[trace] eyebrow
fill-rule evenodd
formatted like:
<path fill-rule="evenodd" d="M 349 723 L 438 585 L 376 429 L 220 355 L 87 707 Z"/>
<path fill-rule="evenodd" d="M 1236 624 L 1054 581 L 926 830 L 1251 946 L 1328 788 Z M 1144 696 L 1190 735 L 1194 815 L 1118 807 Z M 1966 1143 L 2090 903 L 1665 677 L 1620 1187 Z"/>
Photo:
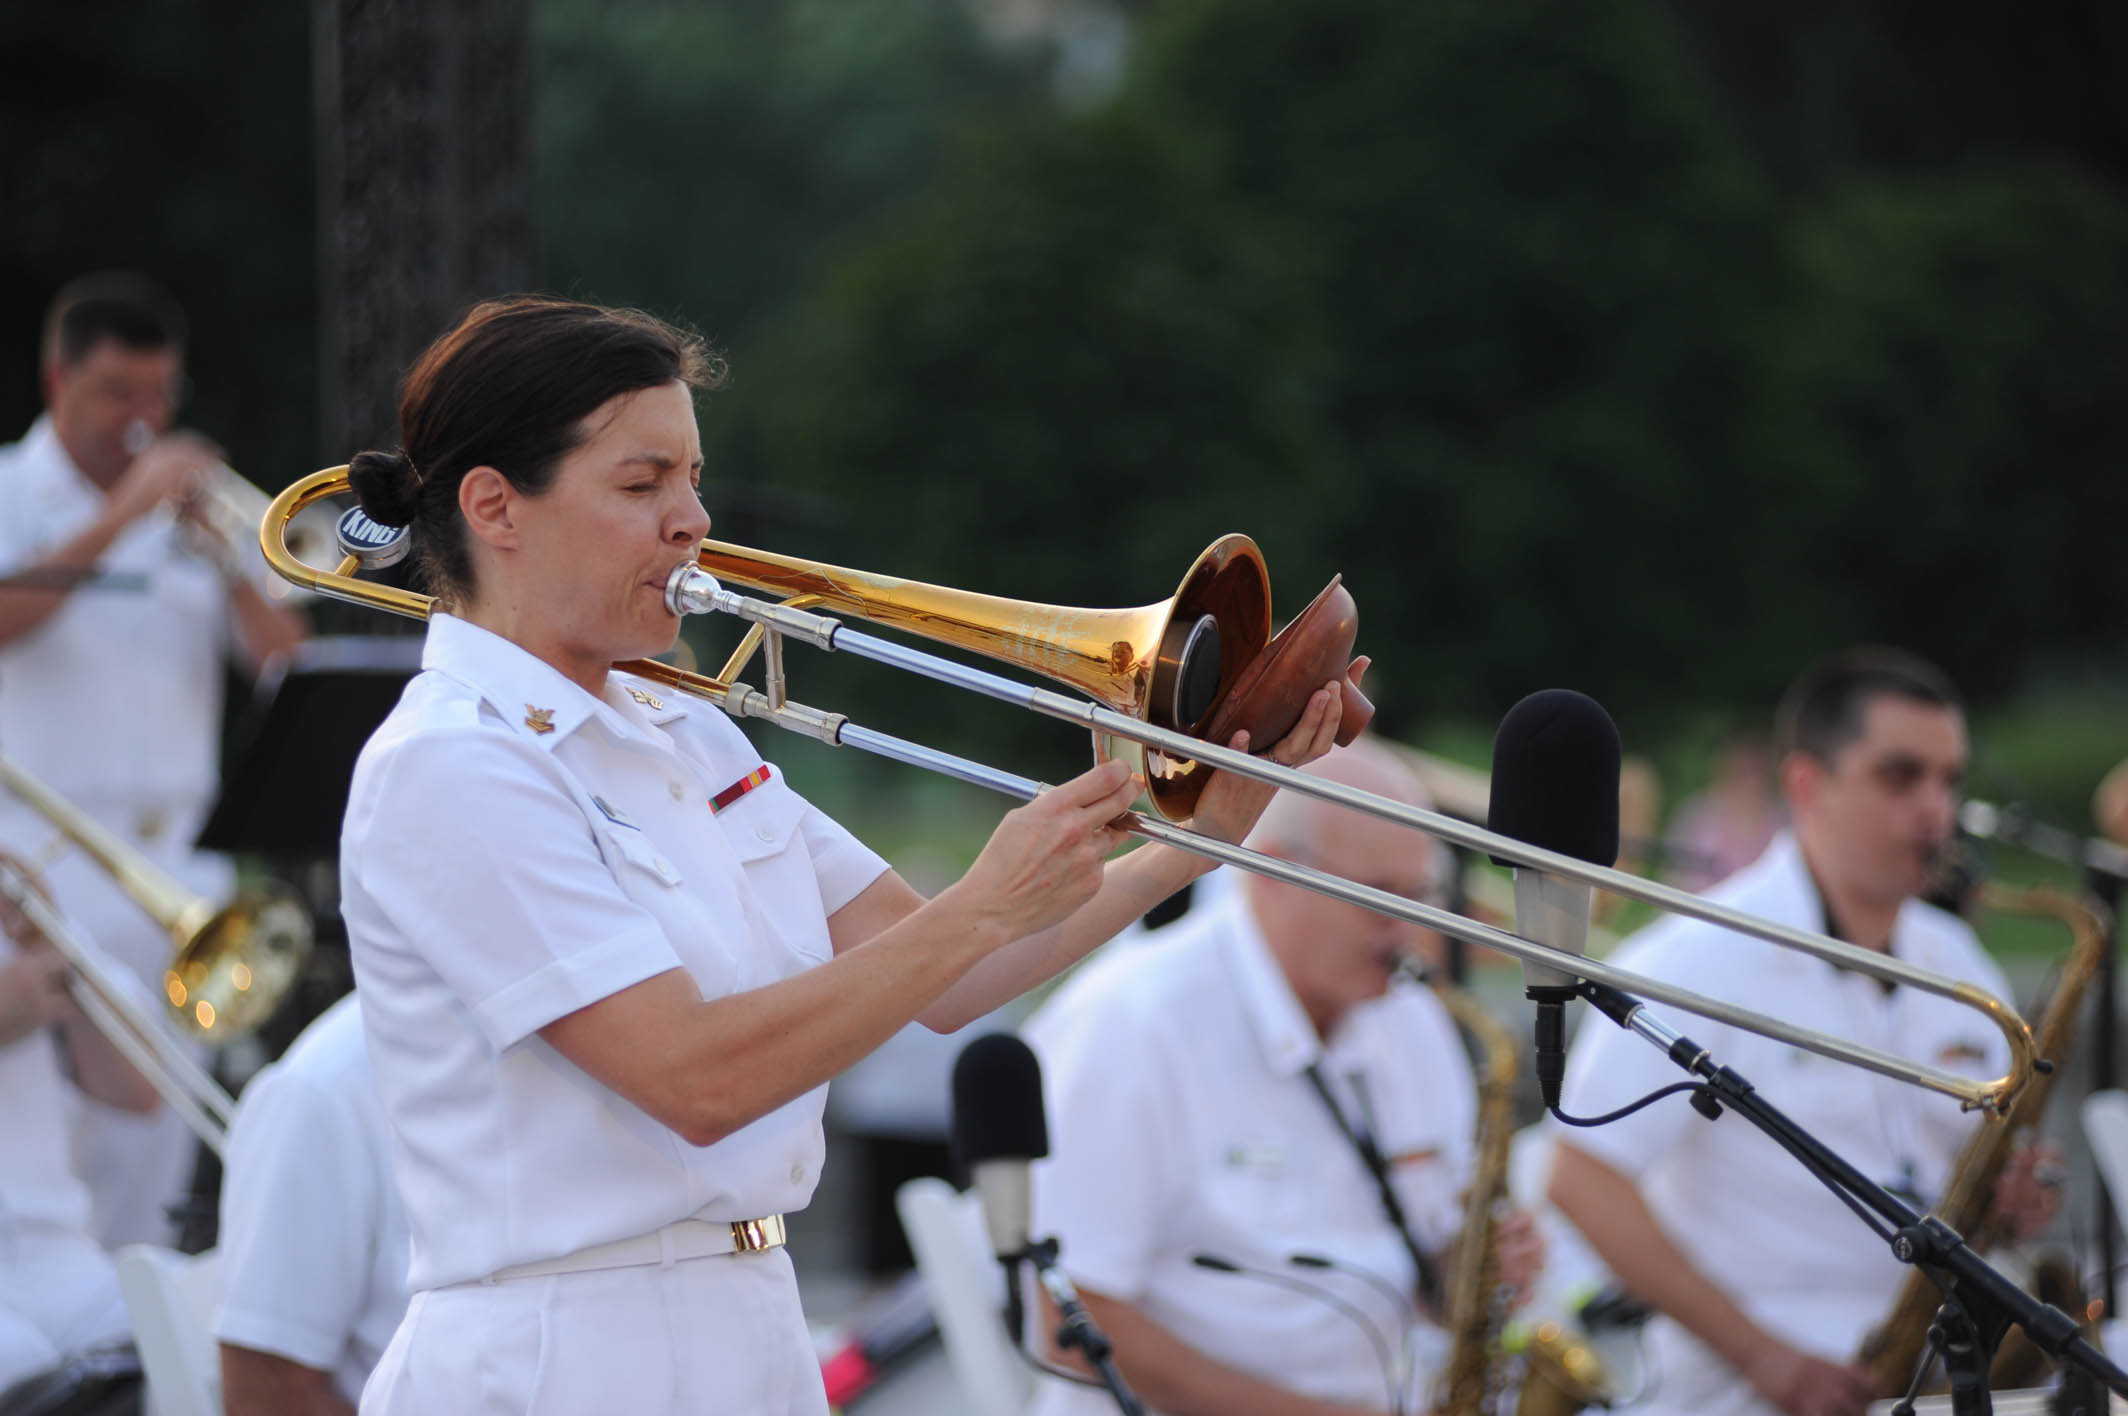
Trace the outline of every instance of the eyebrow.
<path fill-rule="evenodd" d="M 646 464 L 660 470 L 670 469 L 680 465 L 679 460 L 665 453 L 645 451 L 633 454 L 620 460 L 617 467 L 627 467 L 640 464 Z M 700 469 L 704 465 L 702 459 L 698 457 L 687 463 L 690 470 Z"/>

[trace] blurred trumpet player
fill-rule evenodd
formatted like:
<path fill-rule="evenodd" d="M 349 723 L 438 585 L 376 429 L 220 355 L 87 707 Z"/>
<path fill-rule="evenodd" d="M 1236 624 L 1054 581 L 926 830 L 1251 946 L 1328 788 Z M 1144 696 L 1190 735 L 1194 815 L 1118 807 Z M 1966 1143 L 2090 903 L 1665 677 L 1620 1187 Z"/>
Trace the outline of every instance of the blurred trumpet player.
<path fill-rule="evenodd" d="M 91 1234 L 91 1196 L 70 1165 L 69 1112 L 78 1093 L 130 1114 L 152 1113 L 159 1105 L 153 1088 L 74 1007 L 63 959 L 12 903 L 0 895 L 0 1122 L 7 1140 L 0 1147 L 0 1392 L 51 1371 L 81 1352 L 129 1340 L 130 1330 L 113 1263 Z M 137 1001 L 145 1011 L 154 1005 L 144 992 Z"/>
<path fill-rule="evenodd" d="M 44 411 L 21 440 L 0 452 L 0 665 L 0 750 L 185 884 L 211 897 L 229 892 L 229 862 L 191 848 L 218 786 L 225 655 L 233 649 L 251 669 L 303 638 L 301 617 L 269 600 L 246 574 L 241 550 L 216 534 L 200 500 L 209 477 L 226 475 L 219 450 L 198 435 L 172 427 L 184 384 L 185 323 L 173 299 L 142 276 L 108 272 L 81 278 L 59 292 L 47 317 L 40 364 Z M 167 1206 L 190 1174 L 191 1137 L 173 1113 L 145 1122 L 91 1101 L 83 1110 L 78 1139 L 83 1172 L 95 1196 L 98 1231 L 107 1245 L 168 1238 Z M 41 863 L 58 902 L 111 954 L 158 993 L 171 941 L 100 872 L 77 855 Z M 50 825 L 13 799 L 0 794 L 0 845 L 37 859 L 54 836 Z"/>
<path fill-rule="evenodd" d="M 1648 1335 L 1659 1384 L 1646 1411 L 1698 1416 L 1859 1416 L 1874 1393 L 1868 1373 L 1853 1361 L 1867 1332 L 1886 1316 L 1906 1270 L 1829 1191 L 1757 1130 L 1732 1119 L 1709 1125 L 1677 1095 L 1604 1127 L 1559 1130 L 1549 1195 L 1631 1291 L 1659 1311 Z M 1843 653 L 1809 670 L 1788 690 L 1776 718 L 1780 781 L 1793 827 L 1708 897 L 1776 922 L 1827 933 L 2010 996 L 2003 977 L 1964 922 L 1920 900 L 1950 839 L 1968 752 L 1960 699 L 1939 670 L 1902 652 L 1866 649 Z M 1699 923 L 1675 918 L 1633 936 L 1611 963 L 1940 1067 L 1984 1077 L 2006 1069 L 2006 1043 L 1972 1011 Z M 1688 1032 L 1816 1136 L 1919 1209 L 1936 1202 L 1972 1130 L 1985 1122 L 1952 1099 L 1799 1051 L 1757 1035 L 1695 1017 Z M 1638 1039 L 1598 1019 L 1584 1020 L 1570 1057 L 1562 1109 L 1586 1117 L 1621 1106 L 1681 1077 L 1671 1061 Z M 2028 1237 L 2052 1219 L 2059 1193 L 2035 1179 L 2047 1154 L 2031 1147 L 2004 1169 L 1995 1202 L 2011 1233 Z"/>
<path fill-rule="evenodd" d="M 1458 1198 L 1471 1175 L 1476 1108 L 1472 1072 L 1447 1011 L 1430 990 L 1400 976 L 1400 958 L 1429 959 L 1441 944 L 1430 931 L 1287 884 L 1248 874 L 1175 924 L 1099 961 L 1038 1010 L 1024 1031 L 1042 1061 L 1052 1153 L 1034 1166 L 1034 1233 L 1060 1238 L 1060 1261 L 1114 1348 L 1119 1369 L 1149 1406 L 1174 1416 L 1312 1416 L 1401 1409 L 1389 1386 L 1423 1394 L 1446 1346 L 1437 1291 L 1461 1217 Z M 1251 847 L 1420 900 L 1445 899 L 1451 854 L 1432 837 L 1291 793 L 1278 794 L 1247 842 Z M 1415 806 L 1430 805 L 1410 768 L 1365 736 L 1310 766 L 1310 773 Z M 1542 1246 L 1527 1215 L 1503 1221 L 1498 1262 L 1505 1282 L 1525 1287 L 1541 1264 Z M 1101 1391 L 1051 1382 L 1037 1399 L 1039 1416 L 1114 1410 Z M 1420 1371 L 1402 1374 L 1408 1332 Z"/>

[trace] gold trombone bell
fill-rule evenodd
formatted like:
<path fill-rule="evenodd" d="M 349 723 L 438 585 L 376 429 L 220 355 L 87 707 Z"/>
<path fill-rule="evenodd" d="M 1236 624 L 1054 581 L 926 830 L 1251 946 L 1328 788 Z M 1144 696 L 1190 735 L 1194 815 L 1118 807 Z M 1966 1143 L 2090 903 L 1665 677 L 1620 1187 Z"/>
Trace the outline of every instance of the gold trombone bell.
<path fill-rule="evenodd" d="M 164 992 L 181 1031 L 216 1043 L 229 1040 L 263 1025 L 293 983 L 312 942 L 311 918 L 299 900 L 283 887 L 246 889 L 225 906 L 196 895 L 76 806 L 16 764 L 0 756 L 0 785 L 23 801 L 108 874 L 116 886 L 170 936 L 175 953 L 165 973 Z"/>

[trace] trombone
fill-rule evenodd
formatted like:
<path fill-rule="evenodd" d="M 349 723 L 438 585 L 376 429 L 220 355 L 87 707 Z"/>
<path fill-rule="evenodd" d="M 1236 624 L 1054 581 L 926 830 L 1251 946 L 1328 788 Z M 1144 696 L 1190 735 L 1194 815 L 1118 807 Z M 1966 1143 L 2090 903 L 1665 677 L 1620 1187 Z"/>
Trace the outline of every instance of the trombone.
<path fill-rule="evenodd" d="M 0 786 L 23 801 L 110 876 L 114 884 L 171 936 L 174 952 L 164 977 L 164 991 L 174 1022 L 183 1033 L 218 1043 L 241 1036 L 266 1022 L 294 982 L 312 943 L 311 920 L 301 901 L 283 887 L 245 890 L 224 907 L 194 894 L 72 803 L 13 762 L 0 755 Z"/>
<path fill-rule="evenodd" d="M 1173 600 L 1138 610 L 1086 611 L 1012 601 L 770 555 L 716 541 L 702 541 L 695 564 L 675 568 L 665 601 L 674 613 L 728 612 L 753 626 L 716 678 L 641 659 L 615 668 L 832 745 L 852 746 L 1028 801 L 1045 789 L 1030 779 L 872 730 L 788 698 L 782 648 L 785 638 L 846 652 L 1089 728 L 1098 739 L 1136 744 L 1144 753 L 1152 813 L 1129 813 L 1131 833 L 1275 879 L 1945 1094 L 1999 1117 L 2032 1077 L 2035 1057 L 2031 1030 L 2012 1009 L 1983 990 L 1891 957 L 1715 904 L 1665 885 L 1538 847 L 1191 736 L 1159 722 L 1161 669 L 1176 649 L 1175 627 L 1220 620 L 1220 602 L 1235 607 L 1237 624 L 1220 623 L 1218 694 L 1227 691 L 1268 630 L 1254 618 L 1263 559 L 1246 537 L 1223 537 L 1201 556 Z M 1401 896 L 1188 831 L 1164 784 L 1201 782 L 1213 770 L 1224 770 L 1384 819 L 1561 879 L 1598 888 L 1803 952 L 1868 976 L 1945 997 L 1984 1014 L 2007 1040 L 2011 1066 L 1999 1079 L 1973 1080 L 1569 953 Z M 356 570 L 395 563 L 407 550 L 406 533 L 378 526 L 357 510 L 343 514 L 338 534 L 344 558 L 335 572 L 316 571 L 288 552 L 280 531 L 306 507 L 349 488 L 345 466 L 301 478 L 276 496 L 259 531 L 266 558 L 278 573 L 322 595 L 425 619 L 433 606 L 430 597 L 359 580 Z M 1084 702 L 851 629 L 812 605 L 899 627 L 965 649 L 1050 673 L 1094 698 Z M 1246 592 L 1207 599 L 1202 586 L 1208 562 L 1215 571 L 1239 563 L 1255 570 Z M 724 588 L 717 576 L 790 597 L 784 604 L 748 598 Z M 737 679 L 757 646 L 765 657 L 763 689 Z"/>
<path fill-rule="evenodd" d="M 234 1109 L 233 1098 L 170 1034 L 139 1008 L 102 958 L 84 946 L 49 903 L 26 868 L 12 858 L 0 854 L 0 895 L 13 904 L 66 961 L 70 970 L 69 989 L 86 1018 L 148 1082 L 218 1158 L 222 1156 Z"/>

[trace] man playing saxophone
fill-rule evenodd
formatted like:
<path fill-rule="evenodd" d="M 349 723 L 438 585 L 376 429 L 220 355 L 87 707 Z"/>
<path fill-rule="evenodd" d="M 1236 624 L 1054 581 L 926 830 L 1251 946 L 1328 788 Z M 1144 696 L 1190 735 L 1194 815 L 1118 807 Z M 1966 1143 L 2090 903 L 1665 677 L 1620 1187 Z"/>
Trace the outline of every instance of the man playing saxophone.
<path fill-rule="evenodd" d="M 1648 1337 L 1659 1386 L 1644 1410 L 1708 1416 L 1859 1416 L 1875 1393 L 1854 1356 L 1864 1335 L 1887 1311 L 1906 1270 L 1829 1192 L 1757 1130 L 1733 1118 L 1710 1124 L 1673 1096 L 1605 1127 L 1560 1130 L 1549 1194 L 1628 1288 L 1659 1311 Z M 2002 976 L 1965 923 L 1919 900 L 1950 837 L 1968 749 L 1956 691 L 1933 666 L 1893 650 L 1852 650 L 1810 669 L 1787 691 L 1776 718 L 1781 784 L 1793 824 L 1758 861 L 1709 893 L 1712 899 L 1781 923 L 1814 930 L 2009 994 Z M 1985 1077 L 2005 1070 L 2005 1042 L 1968 1009 L 1682 918 L 1656 925 L 1629 940 L 1611 963 L 1943 1068 Z M 1956 1101 L 1717 1023 L 1692 1019 L 1691 1036 L 1762 1089 L 1769 1099 L 1873 1178 L 1922 1209 L 1936 1200 L 1978 1118 Z M 1611 1110 L 1680 1078 L 1672 1062 L 1643 1042 L 1600 1021 L 1585 1023 L 1570 1058 L 1562 1109 L 1583 1117 Z M 2004 1171 L 1996 1203 L 2012 1233 L 2033 1234 L 2051 1218 L 2059 1197 L 2034 1181 L 2035 1154 L 2024 1154 Z"/>

